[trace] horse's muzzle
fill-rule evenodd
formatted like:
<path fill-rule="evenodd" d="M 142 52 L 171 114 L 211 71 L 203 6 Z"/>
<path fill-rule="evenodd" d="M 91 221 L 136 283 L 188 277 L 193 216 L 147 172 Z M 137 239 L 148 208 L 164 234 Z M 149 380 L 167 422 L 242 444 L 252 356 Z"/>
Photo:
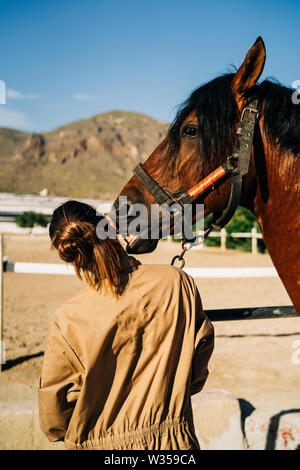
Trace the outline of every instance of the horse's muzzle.
<path fill-rule="evenodd" d="M 130 234 L 126 237 L 127 245 L 126 250 L 128 254 L 141 254 L 150 253 L 154 251 L 158 243 L 157 239 L 151 240 L 153 239 L 142 239 L 141 237 L 137 236 L 133 238 Z"/>

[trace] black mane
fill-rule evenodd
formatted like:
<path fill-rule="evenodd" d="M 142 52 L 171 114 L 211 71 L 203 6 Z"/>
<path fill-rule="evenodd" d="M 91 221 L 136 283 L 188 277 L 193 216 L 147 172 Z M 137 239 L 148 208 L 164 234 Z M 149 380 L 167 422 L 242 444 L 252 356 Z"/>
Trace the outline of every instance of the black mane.
<path fill-rule="evenodd" d="M 239 119 L 238 109 L 232 93 L 232 81 L 235 74 L 226 74 L 207 83 L 194 91 L 188 99 L 180 106 L 175 118 L 169 129 L 168 136 L 168 148 L 166 164 L 171 164 L 174 168 L 176 161 L 176 156 L 180 149 L 180 129 L 187 116 L 195 109 L 200 133 L 199 149 L 206 160 L 203 165 L 215 166 L 219 165 L 233 148 L 235 139 L 235 134 L 234 130 Z M 272 81 L 266 80 L 251 89 L 248 98 L 258 98 L 259 110 L 264 114 L 264 130 L 268 138 L 274 143 L 279 145 L 282 150 L 290 150 L 296 157 L 300 152 L 300 105 L 293 104 L 292 95 L 295 90 L 290 89 Z"/>
<path fill-rule="evenodd" d="M 264 114 L 264 131 L 270 141 L 278 145 L 282 151 L 286 150 L 291 152 L 296 156 L 300 154 L 300 104 L 294 104 L 292 100 L 292 96 L 295 90 L 269 80 L 265 80 L 260 85 L 256 86 L 252 96 L 258 98 L 260 111 Z"/>

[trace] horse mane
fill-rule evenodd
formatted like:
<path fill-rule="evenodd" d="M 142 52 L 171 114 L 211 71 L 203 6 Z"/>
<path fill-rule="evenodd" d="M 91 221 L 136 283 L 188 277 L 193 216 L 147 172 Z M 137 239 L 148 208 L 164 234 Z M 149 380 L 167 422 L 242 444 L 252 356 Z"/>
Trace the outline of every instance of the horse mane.
<path fill-rule="evenodd" d="M 250 95 L 258 99 L 259 109 L 264 117 L 264 131 L 269 140 L 279 146 L 282 151 L 291 151 L 296 158 L 300 153 L 300 104 L 293 103 L 292 96 L 295 90 L 284 86 L 278 82 L 273 80 L 264 80 L 261 84 L 256 86 L 254 92 Z"/>
<path fill-rule="evenodd" d="M 201 138 L 197 141 L 202 154 L 207 156 L 204 162 L 197 162 L 210 168 L 219 165 L 224 159 L 234 146 L 236 124 L 239 120 L 239 115 L 236 103 L 232 93 L 232 81 L 235 73 L 229 73 L 216 78 L 193 91 L 189 98 L 179 106 L 174 120 L 169 129 L 166 142 L 168 144 L 164 163 L 167 168 L 170 164 L 174 170 L 180 148 L 180 129 L 184 121 L 192 111 L 196 111 Z M 293 90 L 271 80 L 266 80 L 251 89 L 247 99 L 257 98 L 259 110 L 264 116 L 264 130 L 268 138 L 280 147 L 281 151 L 290 150 L 296 157 L 300 152 L 300 105 L 293 104 L 292 97 Z"/>

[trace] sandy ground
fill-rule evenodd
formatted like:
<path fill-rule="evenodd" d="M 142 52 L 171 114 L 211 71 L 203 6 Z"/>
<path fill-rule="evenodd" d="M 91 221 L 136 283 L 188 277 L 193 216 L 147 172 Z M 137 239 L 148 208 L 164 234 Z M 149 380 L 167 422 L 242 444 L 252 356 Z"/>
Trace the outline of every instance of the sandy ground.
<path fill-rule="evenodd" d="M 270 406 L 277 410 L 300 409 L 300 364 L 296 364 L 293 360 L 295 341 L 300 341 L 300 318 L 231 321 L 214 323 L 216 336 L 214 352 L 210 364 L 210 373 L 205 389 L 226 389 L 250 407 Z M 0 376 L 0 400 L 9 401 L 30 399 L 35 391 L 43 357 L 44 343 L 49 322 L 56 308 L 66 299 L 73 295 L 83 284 L 74 276 L 15 274 L 17 273 L 4 273 L 4 336 L 7 362 Z M 205 309 L 217 308 L 291 305 L 291 302 L 279 278 L 267 279 L 200 279 L 196 280 Z M 187 252 L 186 259 L 186 267 L 228 267 L 273 266 L 268 255 L 255 255 L 233 251 L 222 252 L 216 248 Z M 4 253 L 10 261 L 44 262 L 61 263 L 56 253 L 50 249 L 48 238 L 44 236 L 5 235 Z M 146 264 L 169 264 L 172 257 L 180 252 L 180 244 L 161 241 L 155 253 L 136 257 Z"/>

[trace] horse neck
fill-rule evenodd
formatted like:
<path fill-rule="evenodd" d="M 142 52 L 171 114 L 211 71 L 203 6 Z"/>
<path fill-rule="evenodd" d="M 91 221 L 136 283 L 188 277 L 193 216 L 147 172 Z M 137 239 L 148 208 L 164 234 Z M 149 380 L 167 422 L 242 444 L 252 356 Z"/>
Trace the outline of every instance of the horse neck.
<path fill-rule="evenodd" d="M 273 263 L 295 307 L 300 315 L 300 245 L 299 241 L 300 227 L 300 157 L 296 157 L 288 152 L 281 152 L 279 148 L 268 141 L 260 126 L 262 147 L 258 148 L 258 141 L 256 137 L 254 149 L 254 161 L 257 183 L 253 204 L 253 211 L 256 216 L 262 232 L 264 240 Z"/>

